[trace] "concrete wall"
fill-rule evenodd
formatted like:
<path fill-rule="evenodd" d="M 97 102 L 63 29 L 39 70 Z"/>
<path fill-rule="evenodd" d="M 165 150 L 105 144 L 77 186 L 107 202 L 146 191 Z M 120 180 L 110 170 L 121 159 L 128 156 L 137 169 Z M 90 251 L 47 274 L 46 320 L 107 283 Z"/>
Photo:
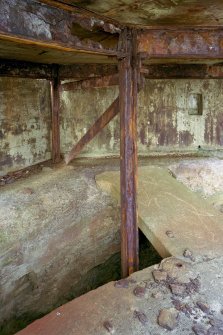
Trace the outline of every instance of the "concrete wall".
<path fill-rule="evenodd" d="M 118 87 L 114 87 L 112 88 L 78 90 L 74 92 L 63 92 L 61 104 L 61 148 L 63 153 L 68 153 L 73 144 L 77 142 L 86 132 L 97 119 L 110 105 L 118 95 Z M 117 115 L 114 120 L 101 132 L 95 138 L 88 146 L 83 149 L 82 154 L 84 156 L 102 156 L 112 154 L 118 154 L 119 142 L 119 118 Z"/>
<path fill-rule="evenodd" d="M 139 95 L 138 121 L 139 149 L 139 154 L 146 155 L 157 152 L 187 151 L 197 151 L 199 145 L 204 149 L 218 149 L 222 147 L 223 141 L 223 80 L 147 80 L 144 90 Z M 114 87 L 107 89 L 98 89 L 78 90 L 75 92 L 64 92 L 62 98 L 61 112 L 62 120 L 61 128 L 62 144 L 62 149 L 64 153 L 68 152 L 72 146 L 72 144 L 77 142 L 90 126 L 97 118 L 105 110 L 118 94 L 118 88 Z M 81 153 L 82 156 L 100 156 L 112 154 L 119 154 L 119 117 L 117 116 Z M 203 115 L 189 115 L 189 106 L 190 94 L 202 94 L 203 102 Z"/>
<path fill-rule="evenodd" d="M 51 148 L 50 131 L 51 123 L 50 100 L 50 93 L 49 82 L 42 80 L 21 79 L 9 78 L 0 78 L 0 173 L 3 174 L 9 171 L 16 170 L 50 159 L 51 155 Z"/>
<path fill-rule="evenodd" d="M 148 80 L 143 91 L 139 95 L 138 123 L 139 147 L 139 154 L 145 155 L 166 152 L 182 151 L 191 152 L 198 151 L 198 145 L 205 150 L 221 149 L 223 144 L 223 80 Z M 0 78 L 0 173 L 2 174 L 28 166 L 49 159 L 51 155 L 51 127 L 50 96 L 49 83 L 42 80 L 14 79 Z M 118 87 L 111 88 L 79 90 L 75 92 L 63 92 L 61 102 L 61 150 L 65 154 L 71 149 L 72 145 L 78 141 L 92 124 L 106 109 L 118 95 Z M 119 115 L 82 151 L 80 156 L 103 156 L 119 154 Z M 189 115 L 188 110 L 189 96 L 193 93 L 203 94 L 203 115 Z"/>

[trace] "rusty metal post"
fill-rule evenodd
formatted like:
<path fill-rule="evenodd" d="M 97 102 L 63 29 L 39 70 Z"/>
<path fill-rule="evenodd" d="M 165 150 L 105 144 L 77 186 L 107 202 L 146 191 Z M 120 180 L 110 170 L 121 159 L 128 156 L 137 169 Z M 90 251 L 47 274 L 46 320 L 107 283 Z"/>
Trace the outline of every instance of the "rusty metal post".
<path fill-rule="evenodd" d="M 120 139 L 120 156 L 121 210 L 121 256 L 122 276 L 125 277 L 138 270 L 138 235 L 137 212 L 137 203 L 136 199 L 137 187 L 137 142 L 136 119 L 137 85 L 135 62 L 133 56 L 134 52 L 133 43 L 133 35 L 132 31 L 126 29 L 122 34 L 120 41 L 120 47 L 124 52 L 127 55 L 119 61 L 119 90 L 120 128 L 121 132 Z"/>
<path fill-rule="evenodd" d="M 60 88 L 61 86 L 60 81 L 58 75 L 58 69 L 56 66 L 53 70 L 53 78 L 50 82 L 51 86 L 51 101 L 52 121 L 52 159 L 53 163 L 57 163 L 61 160 L 60 147 L 60 114 Z"/>

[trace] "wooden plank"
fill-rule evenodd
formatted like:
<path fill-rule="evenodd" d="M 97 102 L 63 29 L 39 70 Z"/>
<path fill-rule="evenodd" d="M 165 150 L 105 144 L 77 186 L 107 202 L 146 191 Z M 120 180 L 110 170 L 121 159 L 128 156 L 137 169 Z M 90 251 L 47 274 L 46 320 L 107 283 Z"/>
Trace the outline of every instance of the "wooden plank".
<path fill-rule="evenodd" d="M 62 90 L 65 91 L 71 91 L 80 89 L 97 88 L 104 88 L 112 86 L 118 85 L 119 79 L 119 77 L 117 73 L 116 75 L 112 75 L 101 77 L 83 80 L 82 81 L 78 81 L 70 82 L 62 84 Z"/>
<path fill-rule="evenodd" d="M 120 116 L 120 128 L 121 132 L 120 143 L 120 173 L 121 195 L 121 256 L 122 276 L 126 277 L 138 269 L 138 235 L 137 212 L 136 194 L 137 190 L 137 146 L 136 123 L 137 80 L 136 79 L 134 59 L 132 59 L 132 33 L 126 29 L 121 36 L 121 46 L 128 56 L 120 60 L 119 67 L 120 80 L 119 85 L 120 96 L 119 100 Z"/>
<path fill-rule="evenodd" d="M 119 98 L 116 98 L 116 99 L 110 106 L 97 120 L 87 132 L 71 150 L 69 154 L 66 156 L 65 160 L 66 164 L 69 164 L 79 153 L 83 148 L 85 146 L 106 126 L 118 113 L 119 111 Z"/>
<path fill-rule="evenodd" d="M 52 118 L 52 159 L 53 163 L 57 163 L 61 160 L 60 147 L 60 89 L 61 85 L 59 80 L 57 68 L 55 68 L 55 74 L 54 79 L 50 82 L 51 84 L 51 98 Z"/>

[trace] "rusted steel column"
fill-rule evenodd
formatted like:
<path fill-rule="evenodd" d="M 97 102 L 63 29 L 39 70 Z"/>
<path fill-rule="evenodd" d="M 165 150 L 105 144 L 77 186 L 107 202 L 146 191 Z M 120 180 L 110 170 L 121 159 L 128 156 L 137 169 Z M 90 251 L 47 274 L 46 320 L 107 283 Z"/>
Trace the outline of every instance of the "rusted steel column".
<path fill-rule="evenodd" d="M 121 37 L 120 46 L 127 56 L 119 61 L 119 85 L 120 127 L 121 131 L 120 140 L 120 165 L 121 201 L 121 254 L 122 276 L 125 277 L 138 270 L 138 235 L 137 212 L 137 204 L 136 200 L 137 186 L 137 149 L 136 114 L 137 90 L 137 84 L 135 64 L 133 53 L 133 36 L 131 31 L 125 30 Z"/>
<path fill-rule="evenodd" d="M 52 159 L 53 163 L 57 163 L 61 160 L 60 147 L 60 88 L 61 86 L 60 81 L 58 75 L 58 70 L 56 67 L 53 71 L 53 78 L 50 82 L 51 86 L 51 101 L 52 121 Z"/>

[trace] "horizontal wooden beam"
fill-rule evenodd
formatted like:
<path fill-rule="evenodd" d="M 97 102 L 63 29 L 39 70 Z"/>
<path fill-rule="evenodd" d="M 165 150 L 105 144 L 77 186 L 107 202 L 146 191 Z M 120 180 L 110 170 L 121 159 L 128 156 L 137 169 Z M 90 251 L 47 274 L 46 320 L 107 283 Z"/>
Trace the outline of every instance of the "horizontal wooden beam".
<path fill-rule="evenodd" d="M 42 79 L 52 79 L 52 70 L 55 64 L 45 64 L 37 63 L 22 61 L 16 61 L 12 60 L 0 59 L 0 76 L 13 77 L 23 78 Z M 93 79 L 98 77 L 102 77 L 111 76 L 117 74 L 118 70 L 117 65 L 93 64 L 74 64 L 72 65 L 62 65 L 58 66 L 59 70 L 59 76 L 60 80 L 71 79 L 84 80 L 89 78 Z"/>
<path fill-rule="evenodd" d="M 178 30 L 174 31 L 158 30 L 151 30 L 143 31 L 138 34 L 138 52 L 142 53 L 146 59 L 191 59 L 189 60 L 197 59 L 223 59 L 223 29 L 207 30 L 203 29 L 201 30 Z"/>
<path fill-rule="evenodd" d="M 38 1 L 30 0 L 28 5 L 26 0 L 17 0 L 11 1 L 1 0 L 1 10 L 4 15 L 0 19 L 0 40 L 13 42 L 20 45 L 37 47 L 45 49 L 52 49 L 67 52 L 79 52 L 102 55 L 115 56 L 117 53 L 115 49 L 105 48 L 99 42 L 91 40 L 83 41 L 77 36 L 75 36 L 75 25 L 91 30 L 99 28 L 103 31 L 103 25 L 100 20 L 84 17 L 81 13 L 75 12 L 75 13 L 62 9 L 56 8 Z M 113 28 L 114 32 L 116 31 L 114 26 Z"/>
<path fill-rule="evenodd" d="M 107 76 L 112 75 L 117 73 L 118 71 L 117 65 L 94 64 L 93 64 L 75 64 L 71 65 L 63 65 L 59 67 L 59 76 L 61 80 L 68 79 L 85 79 L 97 77 Z"/>
<path fill-rule="evenodd" d="M 119 112 L 119 98 L 116 98 L 116 99 L 110 106 L 97 120 L 87 132 L 71 150 L 69 154 L 65 157 L 65 161 L 68 165 L 80 152 L 83 148 L 85 146 L 106 126 Z"/>
<path fill-rule="evenodd" d="M 223 79 L 223 65 L 217 65 L 195 64 L 160 64 L 154 65 L 146 65 L 141 69 L 141 73 L 143 73 L 145 78 L 150 79 Z"/>
<path fill-rule="evenodd" d="M 0 58 L 0 77 L 4 76 L 9 77 L 27 78 L 36 79 L 47 79 L 51 80 L 52 78 L 52 65 L 44 64 L 40 64 L 29 62 L 18 61 L 2 60 Z"/>
<path fill-rule="evenodd" d="M 77 81 L 65 83 L 62 86 L 62 90 L 65 91 L 71 91 L 80 89 L 99 88 L 104 88 L 113 86 L 118 85 L 119 81 L 119 76 L 117 73 L 116 75 L 112 75 L 95 78 L 83 80 L 81 81 Z"/>

